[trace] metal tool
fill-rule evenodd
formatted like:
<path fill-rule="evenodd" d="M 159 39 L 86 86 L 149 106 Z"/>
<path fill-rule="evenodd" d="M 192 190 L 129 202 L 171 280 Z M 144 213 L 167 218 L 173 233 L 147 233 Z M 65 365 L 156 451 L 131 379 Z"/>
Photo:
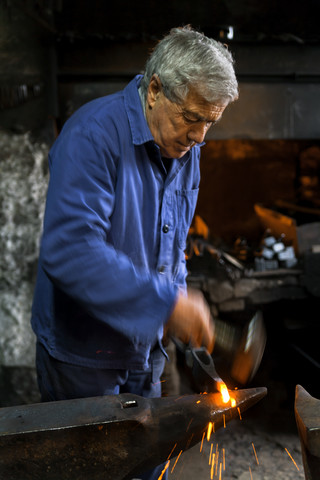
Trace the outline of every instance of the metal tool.
<path fill-rule="evenodd" d="M 320 400 L 313 397 L 301 386 L 297 384 L 295 395 L 295 417 L 300 439 L 305 476 L 305 480 L 318 480 L 320 473 Z"/>
<path fill-rule="evenodd" d="M 191 369 L 194 385 L 197 391 L 201 393 L 206 392 L 206 393 L 213 392 L 221 392 L 221 384 L 225 385 L 225 383 L 218 374 L 215 367 L 212 356 L 209 353 L 205 347 L 195 348 L 187 347 L 185 351 L 186 362 L 187 366 Z"/>
<path fill-rule="evenodd" d="M 261 312 L 258 310 L 244 328 L 229 324 L 219 319 L 215 319 L 215 351 L 219 350 L 220 355 L 224 356 L 230 365 L 230 373 L 233 379 L 243 385 L 252 379 L 260 365 L 264 351 L 266 342 L 266 333 Z M 190 379 L 195 391 L 199 393 L 221 391 L 221 385 L 225 383 L 216 371 L 212 355 L 203 347 L 197 348 L 183 344 L 179 339 L 172 338 L 179 351 L 185 355 L 185 361 L 190 373 Z"/>
<path fill-rule="evenodd" d="M 218 350 L 222 356 L 224 356 L 230 365 L 230 373 L 233 379 L 242 385 L 244 385 L 252 380 L 260 365 L 265 348 L 267 337 L 266 330 L 264 324 L 262 312 L 259 309 L 246 324 L 244 327 L 226 322 L 219 319 L 215 319 L 215 351 Z"/>
<path fill-rule="evenodd" d="M 213 422 L 216 430 L 262 399 L 267 393 L 266 388 L 254 388 L 229 392 L 234 400 L 234 405 L 223 403 L 221 394 L 194 395 L 178 396 L 149 399 L 130 394 L 70 400 L 4 408 L 0 409 L 0 478 L 8 480 L 86 480 L 128 480 L 148 469 L 172 459 L 197 443 L 204 437 L 209 422 Z"/>
<path fill-rule="evenodd" d="M 209 353 L 205 347 L 194 347 L 185 344 L 178 339 L 172 337 L 172 339 L 178 350 L 184 354 L 185 358 L 185 362 L 188 370 L 187 373 L 190 378 L 190 381 L 195 392 L 199 393 L 220 392 L 221 394 L 221 387 L 227 388 L 224 382 L 218 374 L 215 367 L 212 356 Z"/>

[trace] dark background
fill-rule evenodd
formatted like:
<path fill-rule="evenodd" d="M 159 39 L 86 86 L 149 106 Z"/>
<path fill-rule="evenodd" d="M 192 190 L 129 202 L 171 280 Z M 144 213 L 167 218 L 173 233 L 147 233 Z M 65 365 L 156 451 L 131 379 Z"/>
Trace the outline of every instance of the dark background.
<path fill-rule="evenodd" d="M 67 118 L 83 103 L 95 97 L 110 93 L 124 87 L 137 73 L 142 72 L 147 55 L 158 40 L 173 27 L 188 24 L 227 44 L 234 56 L 236 73 L 239 80 L 240 99 L 228 108 L 221 122 L 209 133 L 201 163 L 202 180 L 197 212 L 209 226 L 211 236 L 231 246 L 240 235 L 248 238 L 249 242 L 257 242 L 263 233 L 263 228 L 254 211 L 254 203 L 271 205 L 279 199 L 317 209 L 320 205 L 318 184 L 320 168 L 320 4 L 318 0 L 212 0 L 192 2 L 184 0 L 131 2 L 119 0 L 115 2 L 74 0 L 4 0 L 0 5 L 0 128 L 11 135 L 30 134 L 33 140 L 50 146 Z M 270 305 L 264 310 L 268 325 L 271 356 L 266 358 L 268 372 L 286 379 L 291 394 L 296 383 L 308 378 L 305 385 L 315 393 L 319 374 L 319 355 L 315 365 L 290 348 L 291 343 L 301 339 L 303 350 L 316 352 L 318 337 L 314 334 L 318 315 L 319 304 L 317 294 L 302 302 L 295 299 Z M 302 173 L 313 181 L 314 186 L 308 198 L 304 197 L 301 181 Z M 313 159 L 306 172 L 303 162 L 311 148 Z M 2 378 L 6 389 L 13 378 L 6 369 Z M 229 27 L 233 27 L 233 38 L 228 38 Z M 311 220 L 319 221 L 319 214 L 314 214 Z M 311 218 L 299 218 L 301 224 Z M 13 392 L 10 401 L 17 402 Z M 33 269 L 29 281 L 34 282 Z M 317 268 L 314 283 L 318 283 Z"/>
<path fill-rule="evenodd" d="M 0 126 L 15 132 L 32 131 L 52 142 L 68 116 L 84 102 L 124 87 L 133 76 L 143 70 L 147 55 L 157 41 L 173 27 L 188 24 L 227 44 L 234 55 L 240 90 L 240 99 L 225 112 L 223 120 L 208 134 L 208 147 L 203 150 L 202 173 L 203 179 L 197 211 L 209 226 L 212 233 L 231 242 L 239 234 L 255 237 L 261 233 L 252 206 L 256 202 L 271 204 L 278 197 L 294 202 L 299 188 L 299 160 L 301 153 L 311 146 L 319 145 L 320 119 L 318 113 L 320 106 L 320 36 L 318 24 L 320 9 L 318 1 L 253 1 L 245 0 L 141 2 L 134 5 L 128 1 L 109 2 L 101 1 L 34 1 L 6 0 L 0 5 L 0 47 L 1 61 L 0 84 Z M 233 39 L 227 37 L 230 25 L 233 29 Z"/>

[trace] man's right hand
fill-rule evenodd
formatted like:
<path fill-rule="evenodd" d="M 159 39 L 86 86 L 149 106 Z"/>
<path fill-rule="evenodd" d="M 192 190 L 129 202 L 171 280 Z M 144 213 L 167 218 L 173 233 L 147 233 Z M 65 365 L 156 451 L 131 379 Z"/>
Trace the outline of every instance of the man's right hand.
<path fill-rule="evenodd" d="M 189 344 L 194 347 L 198 347 L 205 346 L 211 354 L 214 346 L 214 324 L 209 307 L 201 292 L 193 289 L 188 289 L 188 295 L 186 296 L 181 293 L 179 295 L 172 313 L 165 327 L 165 335 L 177 338 L 185 344 Z"/>

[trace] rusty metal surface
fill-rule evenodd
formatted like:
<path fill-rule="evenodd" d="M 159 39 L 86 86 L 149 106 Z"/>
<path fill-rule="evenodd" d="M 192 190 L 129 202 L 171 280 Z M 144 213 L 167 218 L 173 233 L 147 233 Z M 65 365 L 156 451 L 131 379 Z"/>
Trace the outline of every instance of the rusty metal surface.
<path fill-rule="evenodd" d="M 295 416 L 301 444 L 303 462 L 306 480 L 319 480 L 320 470 L 320 400 L 313 397 L 301 386 L 297 384 L 295 395 Z"/>
<path fill-rule="evenodd" d="M 224 405 L 220 394 L 174 396 L 155 399 L 147 399 L 130 394 L 61 401 L 0 409 L 0 477 L 9 480 L 88 480 L 108 479 L 119 480 L 127 478 L 166 461 L 169 455 L 173 458 L 182 450 L 186 450 L 199 442 L 207 428 L 209 421 L 213 422 L 216 430 L 262 399 L 267 393 L 266 388 L 254 388 L 229 392 L 236 402 L 234 408 L 228 403 Z"/>

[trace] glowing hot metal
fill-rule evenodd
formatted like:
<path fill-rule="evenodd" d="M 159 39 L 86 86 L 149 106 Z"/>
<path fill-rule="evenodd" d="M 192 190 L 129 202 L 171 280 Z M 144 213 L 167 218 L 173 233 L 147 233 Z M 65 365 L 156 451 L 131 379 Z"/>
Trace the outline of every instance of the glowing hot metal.
<path fill-rule="evenodd" d="M 230 401 L 230 397 L 227 386 L 226 385 L 224 382 L 219 382 L 218 385 L 218 389 L 222 395 L 223 403 L 227 403 Z"/>

